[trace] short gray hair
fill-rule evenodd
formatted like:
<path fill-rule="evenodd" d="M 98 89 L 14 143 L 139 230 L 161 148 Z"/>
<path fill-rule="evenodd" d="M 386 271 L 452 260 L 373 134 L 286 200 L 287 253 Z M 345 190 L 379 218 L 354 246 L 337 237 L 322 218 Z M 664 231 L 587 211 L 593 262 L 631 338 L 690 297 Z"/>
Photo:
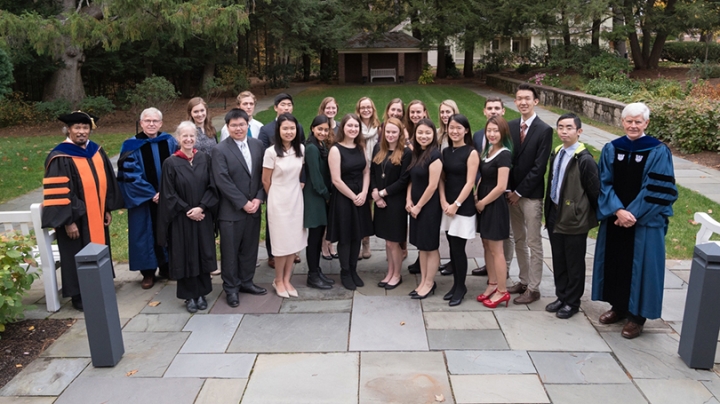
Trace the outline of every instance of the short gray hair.
<path fill-rule="evenodd" d="M 640 116 L 646 121 L 649 120 L 650 115 L 650 111 L 649 107 L 645 104 L 640 102 L 635 102 L 637 103 L 632 103 L 627 105 L 623 110 L 621 114 L 621 118 L 623 119 L 629 116 L 631 117 Z"/>
<path fill-rule="evenodd" d="M 185 130 L 189 130 L 193 132 L 197 133 L 197 129 L 196 125 L 192 122 L 188 120 L 189 121 L 182 121 L 177 127 L 175 133 L 174 131 L 174 136 L 176 139 L 179 138 L 181 131 Z"/>
<path fill-rule="evenodd" d="M 152 107 L 151 107 L 142 111 L 140 115 L 140 120 L 144 119 L 146 115 L 151 114 L 156 114 L 162 122 L 163 116 L 161 112 L 161 111 L 156 108 Z"/>

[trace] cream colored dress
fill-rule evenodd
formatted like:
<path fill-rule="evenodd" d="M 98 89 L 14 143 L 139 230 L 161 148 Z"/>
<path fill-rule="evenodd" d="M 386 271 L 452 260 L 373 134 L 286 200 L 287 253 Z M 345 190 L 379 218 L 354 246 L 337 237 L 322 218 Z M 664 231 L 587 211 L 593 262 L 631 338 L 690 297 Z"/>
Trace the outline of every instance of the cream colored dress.
<path fill-rule="evenodd" d="M 274 256 L 284 256 L 297 253 L 307 246 L 307 235 L 303 223 L 304 206 L 302 190 L 300 182 L 300 174 L 303 168 L 304 157 L 296 157 L 294 150 L 286 151 L 284 156 L 278 157 L 274 146 L 270 146 L 265 153 L 263 163 L 264 168 L 272 169 L 272 180 L 267 199 L 267 206 L 269 231 L 272 235 L 271 245 Z M 304 156 L 304 145 L 300 146 Z"/>

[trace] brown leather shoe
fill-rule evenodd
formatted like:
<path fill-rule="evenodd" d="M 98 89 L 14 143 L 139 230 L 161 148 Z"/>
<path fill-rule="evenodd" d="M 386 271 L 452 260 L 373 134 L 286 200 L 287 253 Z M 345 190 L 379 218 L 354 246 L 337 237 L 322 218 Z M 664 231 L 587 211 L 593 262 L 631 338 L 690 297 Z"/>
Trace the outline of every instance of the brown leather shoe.
<path fill-rule="evenodd" d="M 267 262 L 270 267 L 274 269 L 275 267 L 275 262 L 274 257 L 270 257 Z"/>
<path fill-rule="evenodd" d="M 507 288 L 507 291 L 512 294 L 523 293 L 525 293 L 527 289 L 527 285 L 521 284 L 523 283 L 517 282 L 519 283 L 516 283 L 512 286 Z"/>
<path fill-rule="evenodd" d="M 608 311 L 602 314 L 599 318 L 599 322 L 603 324 L 613 324 L 625 318 L 626 317 L 621 315 L 616 311 L 612 310 L 608 310 Z"/>
<path fill-rule="evenodd" d="M 528 289 L 523 293 L 523 294 L 517 297 L 513 300 L 514 304 L 529 304 L 536 301 L 540 299 L 540 292 L 538 291 L 532 291 Z"/>
<path fill-rule="evenodd" d="M 154 285 L 154 276 L 152 275 L 148 276 L 144 276 L 142 281 L 141 284 L 142 289 L 149 289 L 153 287 Z"/>
<path fill-rule="evenodd" d="M 623 328 L 621 333 L 622 337 L 628 339 L 632 339 L 636 338 L 641 335 L 642 329 L 643 331 L 643 326 L 629 320 Z"/>

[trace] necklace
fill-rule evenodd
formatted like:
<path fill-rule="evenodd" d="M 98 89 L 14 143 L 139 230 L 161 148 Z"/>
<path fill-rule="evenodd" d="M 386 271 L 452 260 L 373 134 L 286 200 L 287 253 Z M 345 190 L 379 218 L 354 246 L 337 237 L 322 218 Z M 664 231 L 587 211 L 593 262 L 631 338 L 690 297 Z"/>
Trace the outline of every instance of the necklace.
<path fill-rule="evenodd" d="M 385 159 L 381 165 L 381 169 L 382 171 L 381 175 L 381 179 L 385 179 L 386 176 L 385 173 L 386 166 L 389 160 L 390 160 L 391 154 L 394 151 L 389 150 L 387 155 Z"/>

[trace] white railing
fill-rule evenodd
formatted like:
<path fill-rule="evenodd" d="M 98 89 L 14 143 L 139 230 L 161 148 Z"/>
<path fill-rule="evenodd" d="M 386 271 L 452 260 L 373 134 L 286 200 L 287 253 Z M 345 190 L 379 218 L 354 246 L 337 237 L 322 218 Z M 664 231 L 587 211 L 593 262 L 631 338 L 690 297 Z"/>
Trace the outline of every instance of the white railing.
<path fill-rule="evenodd" d="M 713 233 L 720 234 L 720 223 L 711 217 L 707 213 L 701 212 L 696 212 L 694 216 L 694 221 L 701 224 L 701 227 L 697 234 L 696 239 L 696 245 L 707 243 L 709 243 L 711 237 Z"/>
<path fill-rule="evenodd" d="M 41 274 L 44 284 L 46 305 L 48 312 L 57 312 L 60 308 L 59 291 L 58 287 L 55 262 L 60 259 L 57 247 L 52 244 L 55 239 L 55 232 L 50 229 L 42 229 L 41 222 L 41 217 L 42 203 L 31 204 L 30 211 L 18 211 L 0 212 L 0 222 L 8 232 L 15 231 L 14 225 L 19 225 L 21 234 L 26 235 L 30 234 L 30 225 L 35 231 L 37 246 L 32 252 L 39 253 L 38 263 L 41 269 Z M 37 268 L 29 267 L 29 272 L 37 271 Z"/>
<path fill-rule="evenodd" d="M 374 78 L 392 78 L 394 82 L 395 80 L 396 82 L 396 69 L 394 68 L 386 68 L 382 69 L 370 69 L 370 80 L 372 83 Z"/>

